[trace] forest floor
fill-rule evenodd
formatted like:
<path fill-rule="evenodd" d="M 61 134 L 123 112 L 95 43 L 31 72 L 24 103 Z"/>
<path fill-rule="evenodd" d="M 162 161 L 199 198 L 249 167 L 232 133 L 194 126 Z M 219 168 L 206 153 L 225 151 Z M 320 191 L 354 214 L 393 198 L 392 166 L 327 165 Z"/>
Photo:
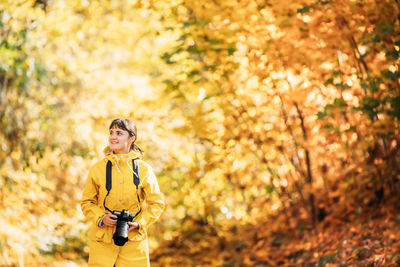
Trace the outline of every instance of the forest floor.
<path fill-rule="evenodd" d="M 285 209 L 281 209 L 275 214 L 269 215 L 255 224 L 244 225 L 237 221 L 231 220 L 217 227 L 194 220 L 190 222 L 189 230 L 179 232 L 173 240 L 164 242 L 152 254 L 152 266 L 221 266 L 225 267 L 248 266 L 349 266 L 400 266 L 400 198 L 396 193 L 399 182 L 392 183 L 391 188 L 383 185 L 380 190 L 371 189 L 371 179 L 364 179 L 365 184 L 358 184 L 357 174 L 350 176 L 356 179 L 348 179 L 349 175 L 340 177 L 331 185 L 329 199 L 321 189 L 315 196 L 315 200 L 318 205 L 319 215 L 315 223 L 311 223 L 300 201 Z"/>

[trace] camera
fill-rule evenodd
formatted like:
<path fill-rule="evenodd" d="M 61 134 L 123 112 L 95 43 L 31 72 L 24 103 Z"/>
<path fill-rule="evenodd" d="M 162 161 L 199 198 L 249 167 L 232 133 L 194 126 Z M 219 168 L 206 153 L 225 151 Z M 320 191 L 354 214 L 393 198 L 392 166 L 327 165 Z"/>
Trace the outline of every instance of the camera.
<path fill-rule="evenodd" d="M 134 216 L 127 210 L 123 209 L 125 210 L 120 211 L 116 210 L 113 211 L 112 214 L 117 216 L 117 223 L 115 232 L 113 236 L 114 243 L 119 246 L 123 246 L 128 240 L 128 234 L 129 226 L 128 222 L 132 221 Z"/>

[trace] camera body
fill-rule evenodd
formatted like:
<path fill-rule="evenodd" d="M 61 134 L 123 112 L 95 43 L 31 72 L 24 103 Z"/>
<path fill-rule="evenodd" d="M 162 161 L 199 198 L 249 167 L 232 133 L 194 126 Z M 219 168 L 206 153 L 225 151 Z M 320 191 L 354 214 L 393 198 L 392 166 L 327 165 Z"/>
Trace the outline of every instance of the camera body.
<path fill-rule="evenodd" d="M 128 222 L 132 221 L 134 217 L 128 210 L 122 209 L 124 210 L 120 211 L 116 210 L 112 211 L 112 214 L 117 216 L 117 223 L 115 232 L 113 236 L 114 243 L 119 246 L 123 246 L 128 240 L 128 234 L 129 226 Z"/>

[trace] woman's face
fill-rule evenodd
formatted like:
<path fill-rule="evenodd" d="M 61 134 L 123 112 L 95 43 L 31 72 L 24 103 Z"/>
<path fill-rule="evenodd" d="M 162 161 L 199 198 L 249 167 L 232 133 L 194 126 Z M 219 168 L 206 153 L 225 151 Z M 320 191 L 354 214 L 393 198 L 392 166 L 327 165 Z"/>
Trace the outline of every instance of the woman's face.
<path fill-rule="evenodd" d="M 119 154 L 128 153 L 131 145 L 134 141 L 136 137 L 130 137 L 128 131 L 124 130 L 121 129 L 116 126 L 115 126 L 110 129 L 109 142 L 109 146 L 112 151 L 116 154 Z"/>

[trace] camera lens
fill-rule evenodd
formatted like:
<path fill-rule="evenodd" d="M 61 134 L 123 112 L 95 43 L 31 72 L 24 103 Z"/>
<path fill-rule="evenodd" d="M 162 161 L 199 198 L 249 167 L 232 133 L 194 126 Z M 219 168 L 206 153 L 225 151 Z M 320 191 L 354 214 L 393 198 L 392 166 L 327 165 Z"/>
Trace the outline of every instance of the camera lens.
<path fill-rule="evenodd" d="M 122 221 L 118 220 L 116 230 L 113 236 L 114 242 L 115 244 L 119 246 L 123 246 L 128 240 L 128 232 L 129 226 L 127 221 Z"/>

